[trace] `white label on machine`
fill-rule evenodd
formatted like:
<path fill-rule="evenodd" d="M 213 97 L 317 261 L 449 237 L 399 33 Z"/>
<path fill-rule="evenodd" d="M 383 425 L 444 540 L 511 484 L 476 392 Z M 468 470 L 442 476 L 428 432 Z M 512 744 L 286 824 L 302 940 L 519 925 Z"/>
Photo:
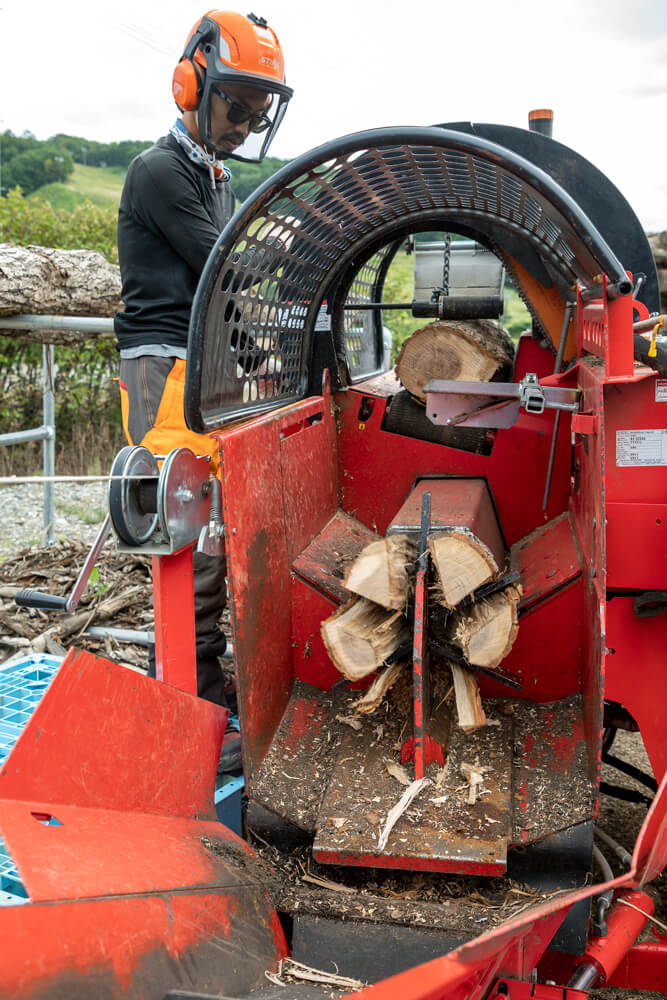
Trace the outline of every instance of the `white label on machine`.
<path fill-rule="evenodd" d="M 644 430 L 620 430 L 616 432 L 616 466 L 662 466 L 667 465 L 667 429 L 648 429 Z"/>
<path fill-rule="evenodd" d="M 315 323 L 315 327 L 314 328 L 316 332 L 322 332 L 331 330 L 331 317 L 327 310 L 326 300 L 320 307 Z"/>
<path fill-rule="evenodd" d="M 655 383 L 655 402 L 667 402 L 667 379 L 657 379 Z"/>

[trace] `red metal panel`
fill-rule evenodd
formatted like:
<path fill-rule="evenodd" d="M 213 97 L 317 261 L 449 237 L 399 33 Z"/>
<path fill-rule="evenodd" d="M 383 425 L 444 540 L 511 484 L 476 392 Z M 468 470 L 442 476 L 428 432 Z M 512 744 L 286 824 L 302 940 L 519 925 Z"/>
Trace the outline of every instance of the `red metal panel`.
<path fill-rule="evenodd" d="M 292 629 L 292 642 L 294 673 L 295 678 L 326 690 L 342 679 L 342 675 L 333 665 L 325 648 L 320 631 L 321 623 L 337 610 L 338 605 L 320 593 L 296 576 L 292 576 L 291 585 Z"/>
<path fill-rule="evenodd" d="M 121 899 L 65 901 L 58 903 L 0 907 L 0 936 L 5 943 L 0 971 L 0 996 L 24 1000 L 70 1000 L 116 1000 L 120 996 L 131 996 L 135 1000 L 160 1000 L 169 989 L 182 988 L 214 994 L 244 992 L 262 985 L 265 969 L 274 968 L 287 951 L 278 920 L 262 892 L 247 889 L 215 894 L 209 892 L 144 896 Z"/>
<path fill-rule="evenodd" d="M 616 503 L 608 502 L 606 507 L 607 521 L 607 586 L 609 590 L 622 589 L 667 589 L 667 504 L 632 503 L 628 502 Z"/>
<path fill-rule="evenodd" d="M 607 984 L 610 987 L 636 991 L 642 990 L 651 991 L 663 996 L 667 994 L 667 938 L 654 942 L 647 941 L 636 945 L 628 952 Z"/>
<path fill-rule="evenodd" d="M 518 696 L 534 701 L 546 702 L 559 700 L 581 690 L 581 670 L 585 637 L 585 626 L 582 605 L 582 583 L 580 579 L 528 610 L 519 618 L 519 629 L 514 645 L 502 664 L 503 670 L 522 679 L 524 687 Z M 507 697 L 507 689 L 489 679 L 486 675 L 478 675 L 478 682 L 483 696 Z"/>
<path fill-rule="evenodd" d="M 542 508 L 554 418 L 553 412 L 547 411 L 538 416 L 522 413 L 514 427 L 497 432 L 491 456 L 482 456 L 381 430 L 387 401 L 378 398 L 368 419 L 360 425 L 358 414 L 362 394 L 351 390 L 335 396 L 339 409 L 339 476 L 343 509 L 380 534 L 384 533 L 417 479 L 428 477 L 481 477 L 487 480 L 506 543 L 511 545 L 564 510 L 568 501 L 571 461 L 570 422 L 567 416 L 561 419 L 548 509 L 545 515 Z"/>
<path fill-rule="evenodd" d="M 481 479 L 455 478 L 450 479 L 423 479 L 417 483 L 393 518 L 387 532 L 400 532 L 407 527 L 418 533 L 420 528 L 422 498 L 425 492 L 431 492 L 431 534 L 445 527 L 466 528 L 486 544 L 501 570 L 505 562 L 505 547 L 486 482 Z"/>
<path fill-rule="evenodd" d="M 638 368 L 634 378 L 628 382 L 609 384 L 604 387 L 605 411 L 605 432 L 607 456 L 607 487 L 609 500 L 615 502 L 628 502 L 663 505 L 663 510 L 667 506 L 665 496 L 665 483 L 667 479 L 667 466 L 625 466 L 617 464 L 617 433 L 629 430 L 661 430 L 667 425 L 667 402 L 656 401 L 656 373 L 644 368 Z"/>
<path fill-rule="evenodd" d="M 202 847 L 200 838 L 204 835 L 245 853 L 251 853 L 247 845 L 219 823 L 127 812 L 116 809 L 91 809 L 62 804 L 48 799 L 18 801 L 3 799 L 0 820 L 0 832 L 14 861 L 31 900 L 42 901 L 152 892 L 207 886 L 233 886 L 239 884 L 239 875 L 226 868 L 216 856 Z M 60 825 L 47 825 L 35 819 L 35 814 L 47 814 L 56 818 Z"/>
<path fill-rule="evenodd" d="M 634 614 L 631 597 L 614 597 L 607 605 L 607 645 L 605 694 L 608 699 L 622 703 L 637 721 L 657 780 L 667 772 L 667 742 L 665 738 L 665 669 L 667 642 L 667 613 L 651 618 L 639 618 Z"/>
<path fill-rule="evenodd" d="M 2 798 L 73 805 L 94 809 L 115 809 L 152 815 L 214 818 L 213 791 L 218 759 L 227 717 L 227 710 L 83 651 L 71 650 L 0 771 L 0 794 Z"/>
<path fill-rule="evenodd" d="M 152 556 L 154 603 L 156 675 L 157 679 L 191 694 L 197 695 L 193 574 L 193 546 L 188 546 L 179 552 L 168 556 Z"/>
<path fill-rule="evenodd" d="M 222 434 L 222 467 L 225 523 L 228 527 L 227 544 L 235 654 L 246 776 L 250 777 L 265 755 L 289 699 L 292 682 L 290 575 L 293 548 L 304 545 L 330 518 L 330 473 L 322 471 L 336 461 L 333 453 L 324 450 L 330 446 L 332 416 L 329 398 L 316 397 L 258 418 Z M 300 525 L 298 505 L 285 498 L 294 493 L 298 477 L 298 493 L 309 484 L 324 506 L 319 525 L 315 508 L 309 504 L 305 507 L 304 522 Z M 290 480 L 283 480 L 282 446 L 286 442 L 285 460 Z M 320 476 L 328 482 L 322 494 L 317 483 Z M 285 532 L 289 520 L 289 539 Z"/>
<path fill-rule="evenodd" d="M 281 430 L 280 451 L 280 462 L 284 487 L 285 523 L 288 557 L 292 560 L 309 544 L 336 511 L 338 496 L 335 426 L 330 414 L 330 398 L 326 396 L 312 412 L 304 414 Z M 325 406 L 328 411 L 326 420 L 324 413 Z"/>
<path fill-rule="evenodd" d="M 366 545 L 377 539 L 377 535 L 358 521 L 339 510 L 334 515 L 317 536 L 296 558 L 293 563 L 293 570 L 339 605 L 351 599 L 352 595 L 343 585 L 344 567 L 356 557 Z"/>
<path fill-rule="evenodd" d="M 511 560 L 512 569 L 518 569 L 521 574 L 522 595 L 521 608 L 528 608 L 548 595 L 568 584 L 581 573 L 580 561 L 568 514 L 564 513 L 543 527 L 538 529 L 512 547 Z"/>

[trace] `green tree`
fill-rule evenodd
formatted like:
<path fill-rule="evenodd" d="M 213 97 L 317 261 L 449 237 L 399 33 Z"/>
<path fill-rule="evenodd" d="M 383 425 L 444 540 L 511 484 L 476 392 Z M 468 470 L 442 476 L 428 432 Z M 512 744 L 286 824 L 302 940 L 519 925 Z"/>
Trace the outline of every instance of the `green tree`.
<path fill-rule="evenodd" d="M 21 152 L 17 152 L 8 159 L 4 159 L 2 184 L 5 191 L 20 186 L 24 193 L 28 194 L 45 184 L 55 182 L 62 182 L 73 172 L 74 164 L 67 151 L 55 144 L 49 143 L 38 143 L 33 147 Z"/>

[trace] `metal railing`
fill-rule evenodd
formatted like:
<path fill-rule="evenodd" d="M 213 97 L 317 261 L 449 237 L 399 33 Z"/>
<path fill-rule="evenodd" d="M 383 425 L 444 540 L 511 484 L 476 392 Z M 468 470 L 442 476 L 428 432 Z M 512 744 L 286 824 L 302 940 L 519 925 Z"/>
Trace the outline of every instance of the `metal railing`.
<path fill-rule="evenodd" d="M 43 441 L 43 529 L 45 544 L 50 545 L 54 543 L 54 529 L 55 509 L 53 479 L 55 472 L 55 445 L 56 441 L 54 377 L 55 365 L 55 352 L 53 343 L 42 343 L 43 376 L 42 381 L 43 421 L 41 427 L 0 434 L 0 446 L 8 446 L 37 441 Z M 3 331 L 24 331 L 31 330 L 113 334 L 113 322 L 111 318 L 26 315 L 4 316 L 0 322 Z"/>

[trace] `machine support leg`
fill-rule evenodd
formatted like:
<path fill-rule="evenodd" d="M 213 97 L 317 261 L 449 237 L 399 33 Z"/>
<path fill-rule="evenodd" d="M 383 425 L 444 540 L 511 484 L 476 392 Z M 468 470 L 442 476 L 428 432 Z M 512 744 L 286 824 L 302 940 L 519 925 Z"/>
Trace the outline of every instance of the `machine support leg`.
<path fill-rule="evenodd" d="M 193 563 L 192 547 L 189 546 L 171 555 L 152 556 L 153 571 L 156 673 L 157 679 L 193 695 L 197 695 Z"/>

